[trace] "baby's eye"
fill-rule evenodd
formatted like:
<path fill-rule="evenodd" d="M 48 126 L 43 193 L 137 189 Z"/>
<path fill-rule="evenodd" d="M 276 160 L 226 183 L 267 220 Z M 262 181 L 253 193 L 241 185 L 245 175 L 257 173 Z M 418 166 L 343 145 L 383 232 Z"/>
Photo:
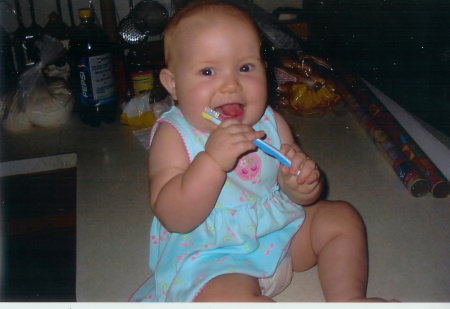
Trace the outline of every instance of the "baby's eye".
<path fill-rule="evenodd" d="M 211 68 L 206 68 L 202 70 L 201 73 L 201 74 L 206 76 L 210 76 L 215 74 L 214 70 Z"/>
<path fill-rule="evenodd" d="M 247 65 L 243 65 L 240 69 L 241 72 L 250 72 L 253 68 L 253 66 L 249 64 L 245 64 Z"/>

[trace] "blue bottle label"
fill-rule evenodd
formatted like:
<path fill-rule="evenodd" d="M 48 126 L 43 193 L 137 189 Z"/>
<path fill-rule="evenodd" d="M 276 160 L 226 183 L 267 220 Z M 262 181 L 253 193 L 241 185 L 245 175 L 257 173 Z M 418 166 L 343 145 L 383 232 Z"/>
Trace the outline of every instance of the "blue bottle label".
<path fill-rule="evenodd" d="M 112 58 L 110 54 L 101 55 L 90 57 L 81 57 L 78 63 L 79 74 L 81 86 L 81 91 L 80 96 L 82 104 L 86 106 L 96 106 L 112 102 L 115 98 L 115 85 L 113 73 Z"/>

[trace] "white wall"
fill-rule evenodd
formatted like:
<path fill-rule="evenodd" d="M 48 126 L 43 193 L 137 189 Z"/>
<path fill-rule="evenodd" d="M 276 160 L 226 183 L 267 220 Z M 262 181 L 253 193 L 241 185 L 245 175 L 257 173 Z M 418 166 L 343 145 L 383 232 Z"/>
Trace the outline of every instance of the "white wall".
<path fill-rule="evenodd" d="M 43 27 L 47 23 L 49 14 L 53 11 L 57 12 L 56 5 L 56 0 L 34 0 L 34 4 L 37 23 Z M 269 11 L 272 11 L 281 6 L 302 7 L 302 0 L 280 0 L 276 1 L 266 0 L 254 0 L 254 2 Z M 129 0 L 114 0 L 119 21 L 129 13 Z M 31 18 L 28 4 L 28 0 L 19 0 L 21 4 L 21 10 L 23 19 L 25 26 L 29 26 L 31 23 Z M 78 12 L 79 8 L 88 7 L 90 1 L 86 0 L 72 0 L 73 9 L 75 17 L 75 23 L 78 24 Z M 69 16 L 67 0 L 59 0 L 61 4 L 63 19 L 66 24 L 70 25 L 70 18 Z M 101 22 L 100 0 L 93 0 L 94 7 Z M 171 1 L 169 0 L 156 0 L 164 5 L 169 9 Z M 7 23 L 17 27 L 16 22 L 14 21 L 1 20 L 2 24 Z M 15 4 L 14 0 L 3 0 L 14 8 L 15 8 Z M 8 18 L 8 15 L 2 13 L 0 18 Z M 134 5 L 136 5 L 142 0 L 133 0 Z M 6 7 L 3 4 L 2 9 Z M 11 27 L 8 27 L 9 32 Z"/>

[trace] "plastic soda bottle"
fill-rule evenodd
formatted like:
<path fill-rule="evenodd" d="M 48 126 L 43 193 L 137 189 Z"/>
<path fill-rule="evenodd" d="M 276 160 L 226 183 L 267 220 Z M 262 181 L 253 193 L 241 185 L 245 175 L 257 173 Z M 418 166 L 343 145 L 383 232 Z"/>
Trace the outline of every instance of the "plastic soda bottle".
<path fill-rule="evenodd" d="M 72 88 L 76 103 L 76 107 L 83 122 L 95 126 L 100 126 L 102 122 L 106 123 L 110 123 L 114 122 L 117 116 L 118 108 L 118 103 L 114 75 L 113 58 L 111 52 L 112 48 L 107 36 L 100 26 L 93 21 L 91 10 L 87 8 L 79 10 L 80 23 L 72 38 L 70 39 L 69 50 L 69 54 L 71 65 Z"/>

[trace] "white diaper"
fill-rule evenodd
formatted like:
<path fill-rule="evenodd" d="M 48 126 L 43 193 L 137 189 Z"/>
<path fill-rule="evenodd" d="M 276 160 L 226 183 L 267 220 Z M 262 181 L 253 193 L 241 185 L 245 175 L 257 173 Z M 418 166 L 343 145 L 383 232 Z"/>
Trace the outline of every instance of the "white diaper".
<path fill-rule="evenodd" d="M 282 292 L 290 283 L 293 277 L 292 260 L 289 252 L 281 262 L 277 268 L 273 276 L 271 277 L 259 279 L 259 284 L 261 289 L 262 295 L 272 298 Z"/>

